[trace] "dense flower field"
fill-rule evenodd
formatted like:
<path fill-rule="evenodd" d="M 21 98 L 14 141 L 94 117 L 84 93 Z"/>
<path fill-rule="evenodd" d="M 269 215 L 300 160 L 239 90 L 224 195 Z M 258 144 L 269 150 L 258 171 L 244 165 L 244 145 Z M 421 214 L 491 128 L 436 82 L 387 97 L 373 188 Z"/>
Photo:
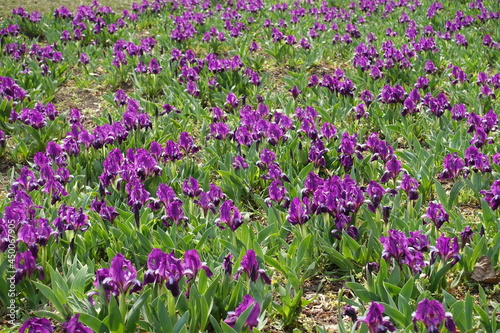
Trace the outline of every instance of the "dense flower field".
<path fill-rule="evenodd" d="M 34 332 L 302 332 L 500 332 L 500 214 L 500 155 L 498 123 L 500 84 L 500 1 L 360 0 L 356 1 L 168 0 L 145 0 L 119 12 L 95 2 L 71 10 L 63 6 L 43 13 L 16 8 L 0 24 L 0 157 L 10 179 L 6 197 L 0 202 L 0 323 L 5 331 Z M 301 311 L 313 300 L 304 296 L 305 284 L 320 280 L 344 281 L 335 299 L 335 326 L 299 324 Z M 97 113 L 61 100 L 61 91 L 70 86 L 79 91 L 94 90 L 103 103 Z"/>

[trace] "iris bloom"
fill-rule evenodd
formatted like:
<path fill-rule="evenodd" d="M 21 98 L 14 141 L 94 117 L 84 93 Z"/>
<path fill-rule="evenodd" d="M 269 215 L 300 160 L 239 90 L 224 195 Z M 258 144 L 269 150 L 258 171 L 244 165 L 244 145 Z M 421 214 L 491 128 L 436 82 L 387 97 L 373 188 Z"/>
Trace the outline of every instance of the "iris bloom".
<path fill-rule="evenodd" d="M 62 326 L 64 333 L 93 333 L 92 329 L 91 329 L 80 322 L 79 323 L 79 318 L 80 314 L 78 313 L 71 318 L 68 322 L 62 323 Z"/>
<path fill-rule="evenodd" d="M 228 311 L 228 318 L 224 322 L 233 328 L 237 320 L 240 316 L 246 310 L 251 306 L 253 307 L 246 320 L 244 326 L 251 330 L 258 325 L 259 322 L 258 317 L 260 313 L 260 304 L 255 301 L 251 296 L 247 294 L 244 298 L 241 304 L 233 311 Z"/>
<path fill-rule="evenodd" d="M 448 222 L 449 216 L 450 215 L 446 212 L 441 204 L 430 202 L 425 215 L 422 216 L 423 223 L 426 224 L 430 221 L 431 221 L 435 224 L 437 229 L 439 230 L 443 223 Z"/>
<path fill-rule="evenodd" d="M 106 294 L 107 299 L 109 300 L 110 294 L 117 296 L 121 294 L 128 293 L 130 294 L 141 290 L 142 286 L 137 278 L 137 274 L 135 269 L 130 261 L 124 258 L 123 254 L 117 253 L 115 257 L 111 260 L 110 268 L 101 268 L 96 271 L 96 277 L 93 285 L 97 288 L 102 286 Z M 89 295 L 95 294 L 94 292 Z"/>
<path fill-rule="evenodd" d="M 41 333 L 53 333 L 55 330 L 48 319 L 44 318 L 28 318 L 19 329 L 19 333 L 28 333 L 32 332 Z"/>
<path fill-rule="evenodd" d="M 356 324 L 356 329 L 358 329 L 361 323 L 365 323 L 368 328 L 370 333 L 378 333 L 390 331 L 391 332 L 395 331 L 394 325 L 390 322 L 389 317 L 382 315 L 385 309 L 383 305 L 375 302 L 371 302 L 367 312 L 364 316 L 358 318 Z"/>
<path fill-rule="evenodd" d="M 456 332 L 456 328 L 451 313 L 445 311 L 443 306 L 439 301 L 434 300 L 423 299 L 417 306 L 416 311 L 412 314 L 415 332 L 419 332 L 417 324 L 418 320 L 419 321 L 423 322 L 427 330 L 427 333 L 437 333 L 441 332 L 439 328 L 443 321 L 445 321 L 445 328 L 450 332 Z"/>
<path fill-rule="evenodd" d="M 264 269 L 259 269 L 259 265 L 255 251 L 253 249 L 249 249 L 243 257 L 237 272 L 234 277 L 237 280 L 242 273 L 245 272 L 253 282 L 256 282 L 260 275 L 264 283 L 269 284 L 271 283 L 270 277 L 266 274 Z"/>

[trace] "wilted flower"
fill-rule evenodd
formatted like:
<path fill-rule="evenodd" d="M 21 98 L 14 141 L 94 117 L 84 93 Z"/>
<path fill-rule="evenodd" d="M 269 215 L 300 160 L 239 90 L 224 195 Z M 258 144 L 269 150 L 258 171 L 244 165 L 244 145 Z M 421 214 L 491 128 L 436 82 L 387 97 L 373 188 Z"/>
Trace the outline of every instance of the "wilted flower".
<path fill-rule="evenodd" d="M 357 318 L 357 313 L 356 309 L 354 309 L 351 305 L 347 304 L 344 308 L 343 316 L 347 316 L 350 317 L 353 322 L 356 322 L 358 317 Z"/>
<path fill-rule="evenodd" d="M 416 311 L 412 314 L 415 332 L 419 332 L 417 324 L 418 320 L 419 321 L 423 322 L 427 330 L 427 333 L 439 333 L 440 331 L 439 327 L 445 319 L 445 328 L 450 332 L 456 332 L 456 328 L 451 313 L 445 311 L 443 306 L 439 301 L 434 300 L 423 299 L 417 306 Z"/>
<path fill-rule="evenodd" d="M 226 275 L 230 275 L 232 272 L 233 265 L 232 258 L 233 260 L 233 256 L 230 252 L 228 255 L 223 258 L 223 261 L 222 266 L 223 270 Z"/>
<path fill-rule="evenodd" d="M 246 310 L 251 306 L 253 307 L 248 316 L 243 326 L 251 330 L 258 325 L 259 322 L 258 317 L 260 313 L 260 304 L 255 301 L 251 296 L 247 294 L 244 298 L 241 304 L 233 311 L 228 311 L 228 318 L 223 321 L 233 328 L 237 320 L 240 316 Z"/>

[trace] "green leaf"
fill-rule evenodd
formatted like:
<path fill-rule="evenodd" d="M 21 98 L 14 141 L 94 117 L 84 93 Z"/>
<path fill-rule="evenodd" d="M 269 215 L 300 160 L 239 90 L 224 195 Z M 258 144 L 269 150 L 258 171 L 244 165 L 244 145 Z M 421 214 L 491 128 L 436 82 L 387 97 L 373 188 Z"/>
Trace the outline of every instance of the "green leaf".
<path fill-rule="evenodd" d="M 83 294 L 85 291 L 86 280 L 88 271 L 88 266 L 84 265 L 78 272 L 74 277 L 73 281 L 71 285 L 71 290 L 75 292 L 78 292 Z"/>
<path fill-rule="evenodd" d="M 91 328 L 94 332 L 109 331 L 102 321 L 101 321 L 97 318 L 91 315 L 84 313 L 80 313 L 79 320 L 81 322 L 85 325 Z"/>
<path fill-rule="evenodd" d="M 148 299 L 151 293 L 151 289 L 148 289 L 147 291 L 143 293 L 139 299 L 135 301 L 132 307 L 128 312 L 126 316 L 125 322 L 126 324 L 125 328 L 125 332 L 134 332 L 137 326 L 137 324 L 139 320 L 140 312 L 143 306 L 143 305 Z"/>
<path fill-rule="evenodd" d="M 445 206 L 445 208 L 449 209 L 448 205 L 449 199 L 448 201 L 448 196 L 446 193 L 446 192 L 440 183 L 436 181 L 434 181 L 435 188 L 441 204 Z"/>
<path fill-rule="evenodd" d="M 58 312 L 65 317 L 66 317 L 70 314 L 66 312 L 66 308 L 62 305 L 66 303 L 61 303 L 59 300 L 50 288 L 43 284 L 39 282 L 35 281 L 33 281 L 33 283 L 40 291 L 53 305 Z"/>
<path fill-rule="evenodd" d="M 184 328 L 185 330 L 185 326 L 189 319 L 190 315 L 189 316 L 189 311 L 186 311 L 183 315 L 176 323 L 174 326 L 174 330 L 173 328 L 174 333 L 180 333 Z"/>
<path fill-rule="evenodd" d="M 115 297 L 110 297 L 109 308 L 109 312 L 108 316 L 104 319 L 104 323 L 108 326 L 111 332 L 122 333 L 124 333 L 124 324 L 117 301 L 116 301 Z"/>
<path fill-rule="evenodd" d="M 384 305 L 384 313 L 390 317 L 393 320 L 397 322 L 402 326 L 407 326 L 409 321 L 412 319 L 408 318 L 402 313 L 398 310 L 392 306 L 386 303 L 380 303 Z"/>
<path fill-rule="evenodd" d="M 346 284 L 354 293 L 354 294 L 364 302 L 375 301 L 380 301 L 380 297 L 377 295 L 373 293 L 368 291 L 365 287 L 358 283 L 354 282 L 346 282 Z"/>
<path fill-rule="evenodd" d="M 60 323 L 65 322 L 64 318 L 52 312 L 43 310 L 38 310 L 40 311 L 35 311 L 34 314 L 36 317 L 40 317 L 49 318 L 57 321 Z"/>
<path fill-rule="evenodd" d="M 472 328 L 473 324 L 473 316 L 474 316 L 473 312 L 474 298 L 467 292 L 465 299 L 464 309 L 465 313 L 464 315 L 466 324 L 466 330 L 468 330 Z"/>
<path fill-rule="evenodd" d="M 414 279 L 412 278 L 410 278 L 405 284 L 401 290 L 400 294 L 401 294 L 402 298 L 403 296 L 406 300 L 410 300 L 412 297 L 414 289 Z"/>

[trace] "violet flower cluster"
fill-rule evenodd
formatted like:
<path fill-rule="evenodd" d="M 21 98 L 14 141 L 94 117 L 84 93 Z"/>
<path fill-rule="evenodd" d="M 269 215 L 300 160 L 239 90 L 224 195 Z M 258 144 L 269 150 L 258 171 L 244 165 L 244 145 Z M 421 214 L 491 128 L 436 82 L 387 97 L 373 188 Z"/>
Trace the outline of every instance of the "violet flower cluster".
<path fill-rule="evenodd" d="M 147 270 L 144 274 L 144 284 L 154 283 L 155 284 L 165 284 L 166 288 L 171 292 L 174 297 L 179 296 L 180 292 L 179 282 L 185 275 L 187 284 L 195 279 L 199 271 L 203 269 L 208 277 L 211 277 L 213 274 L 208 266 L 203 262 L 201 262 L 198 252 L 195 250 L 189 250 L 184 253 L 184 261 L 175 257 L 174 252 L 166 253 L 158 249 L 153 249 L 148 256 L 147 266 Z"/>

